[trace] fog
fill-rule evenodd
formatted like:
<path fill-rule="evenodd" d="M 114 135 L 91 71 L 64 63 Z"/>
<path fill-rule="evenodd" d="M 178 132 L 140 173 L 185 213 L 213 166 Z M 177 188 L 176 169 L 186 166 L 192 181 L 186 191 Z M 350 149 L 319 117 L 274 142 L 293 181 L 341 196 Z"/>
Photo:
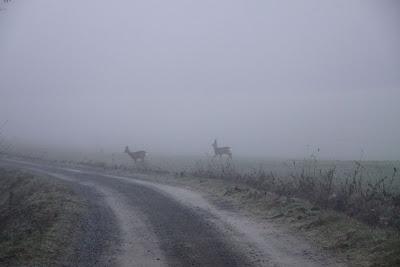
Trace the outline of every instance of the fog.
<path fill-rule="evenodd" d="M 127 144 L 133 149 L 144 149 L 154 154 L 203 155 L 211 150 L 211 142 L 218 137 L 219 144 L 232 146 L 234 155 L 279 158 L 304 157 L 312 148 L 320 148 L 322 157 L 330 159 L 359 159 L 361 153 L 367 159 L 400 159 L 400 1 L 343 0 L 327 1 L 314 0 L 304 1 L 171 0 L 121 1 L 88 0 L 84 1 L 15 0 L 0 10 L 0 123 L 9 120 L 3 132 L 13 142 L 71 149 L 121 151 Z"/>

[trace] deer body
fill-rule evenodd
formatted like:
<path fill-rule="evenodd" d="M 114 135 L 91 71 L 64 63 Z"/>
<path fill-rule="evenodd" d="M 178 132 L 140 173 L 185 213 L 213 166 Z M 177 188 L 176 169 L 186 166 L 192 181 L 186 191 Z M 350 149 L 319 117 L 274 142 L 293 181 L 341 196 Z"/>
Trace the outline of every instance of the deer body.
<path fill-rule="evenodd" d="M 146 154 L 146 151 L 141 150 L 141 151 L 132 152 L 130 151 L 128 146 L 126 146 L 125 150 L 125 154 L 126 152 L 135 162 L 136 164 L 137 160 L 139 160 L 143 162 L 145 158 Z"/>
<path fill-rule="evenodd" d="M 214 149 L 214 153 L 215 153 L 214 157 L 218 156 L 221 157 L 224 155 L 227 155 L 231 160 L 232 158 L 232 154 L 231 147 L 218 147 L 217 141 L 216 139 L 212 145 Z"/>

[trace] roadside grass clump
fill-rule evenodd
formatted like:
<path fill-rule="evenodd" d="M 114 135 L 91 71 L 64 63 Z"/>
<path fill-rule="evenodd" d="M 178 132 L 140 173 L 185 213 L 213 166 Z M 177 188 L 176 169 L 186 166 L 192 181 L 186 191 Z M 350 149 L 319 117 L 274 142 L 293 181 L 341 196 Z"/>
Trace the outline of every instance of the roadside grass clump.
<path fill-rule="evenodd" d="M 236 200 L 259 214 L 262 209 L 265 213 L 264 218 L 272 220 L 279 225 L 288 223 L 296 232 L 300 230 L 305 236 L 327 251 L 333 251 L 345 258 L 355 266 L 400 266 L 400 200 L 399 176 L 396 168 L 393 168 L 392 175 L 377 179 L 366 179 L 362 163 L 356 161 L 350 175 L 344 177 L 338 174 L 336 166 L 325 170 L 318 169 L 314 159 L 312 164 L 305 162 L 299 172 L 294 172 L 287 177 L 279 177 L 262 169 L 258 169 L 245 173 L 240 173 L 231 162 L 226 162 L 212 159 L 208 162 L 198 164 L 191 174 L 198 177 L 208 177 L 212 179 L 222 179 L 228 181 L 233 181 L 238 184 L 227 189 L 223 196 Z M 292 162 L 294 168 L 298 163 Z"/>
<path fill-rule="evenodd" d="M 312 164 L 305 162 L 302 166 L 300 172 L 294 172 L 287 177 L 278 177 L 272 173 L 260 168 L 252 171 L 243 173 L 237 170 L 231 161 L 228 161 L 211 159 L 205 162 L 198 162 L 190 172 L 192 176 L 235 181 L 247 185 L 258 190 L 262 190 L 275 193 L 280 196 L 293 197 L 304 199 L 321 208 L 338 211 L 372 226 L 387 227 L 393 228 L 400 231 L 400 189 L 396 180 L 400 179 L 396 168 L 393 168 L 392 175 L 373 180 L 369 179 L 365 179 L 363 165 L 357 161 L 354 162 L 354 168 L 351 175 L 345 177 L 337 175 L 336 166 L 326 170 L 318 169 L 315 159 L 312 159 Z M 292 162 L 294 168 L 297 162 Z"/>
<path fill-rule="evenodd" d="M 239 200 L 240 204 L 255 209 L 256 213 L 264 212 L 263 217 L 273 221 L 279 225 L 288 223 L 296 233 L 301 229 L 301 233 L 325 250 L 334 252 L 349 261 L 355 266 L 400 266 L 400 199 L 399 176 L 395 166 L 391 175 L 373 179 L 366 179 L 364 166 L 361 162 L 355 161 L 352 172 L 346 176 L 339 174 L 334 166 L 325 170 L 319 169 L 315 159 L 302 163 L 294 162 L 290 163 L 294 169 L 300 165 L 301 167 L 286 177 L 280 177 L 261 168 L 249 172 L 243 173 L 237 170 L 232 162 L 212 159 L 206 162 L 199 162 L 191 172 L 192 176 L 233 181 L 239 185 L 231 186 L 225 191 L 224 196 L 234 201 Z"/>
<path fill-rule="evenodd" d="M 39 177 L 26 173 L 14 170 L 0 169 L 0 266 L 52 266 L 60 264 L 61 259 L 68 256 L 72 241 L 72 238 L 76 232 L 76 223 L 84 209 L 74 194 L 65 186 L 51 179 L 44 177 Z"/>
<path fill-rule="evenodd" d="M 393 229 L 388 228 L 372 227 L 354 218 L 348 216 L 342 212 L 335 211 L 331 209 L 321 207 L 309 201 L 295 197 L 290 197 L 267 191 L 257 189 L 252 186 L 241 183 L 227 187 L 221 195 L 233 202 L 238 203 L 239 207 L 243 207 L 259 217 L 272 222 L 279 227 L 287 225 L 294 235 L 300 234 L 324 251 L 332 252 L 337 256 L 339 261 L 345 262 L 352 266 L 400 266 L 400 233 Z"/>

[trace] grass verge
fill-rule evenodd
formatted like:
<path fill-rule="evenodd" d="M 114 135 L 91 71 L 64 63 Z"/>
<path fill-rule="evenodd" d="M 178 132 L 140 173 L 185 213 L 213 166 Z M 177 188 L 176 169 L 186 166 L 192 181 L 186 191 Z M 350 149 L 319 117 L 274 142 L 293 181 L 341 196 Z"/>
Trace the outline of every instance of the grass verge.
<path fill-rule="evenodd" d="M 4 169 L 0 169 L 0 266 L 49 266 L 62 265 L 71 253 L 78 220 L 85 208 L 75 194 L 65 185 L 61 182 L 47 177 L 40 177 L 20 171 Z"/>

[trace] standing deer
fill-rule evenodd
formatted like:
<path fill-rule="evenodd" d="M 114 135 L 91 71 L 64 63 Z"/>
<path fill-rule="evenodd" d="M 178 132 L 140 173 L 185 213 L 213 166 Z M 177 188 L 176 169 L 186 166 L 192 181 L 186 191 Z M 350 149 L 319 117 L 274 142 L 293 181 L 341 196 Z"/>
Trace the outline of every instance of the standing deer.
<path fill-rule="evenodd" d="M 124 152 L 128 154 L 134 161 L 136 164 L 137 160 L 139 160 L 143 162 L 144 162 L 144 159 L 146 155 L 146 151 L 141 150 L 141 151 L 132 152 L 130 151 L 128 146 L 127 145 Z"/>
<path fill-rule="evenodd" d="M 221 157 L 225 154 L 225 155 L 229 156 L 230 159 L 232 159 L 232 154 L 231 147 L 218 147 L 217 140 L 215 139 L 214 143 L 212 145 L 214 149 L 214 153 L 215 153 L 214 157 L 218 156 Z"/>

